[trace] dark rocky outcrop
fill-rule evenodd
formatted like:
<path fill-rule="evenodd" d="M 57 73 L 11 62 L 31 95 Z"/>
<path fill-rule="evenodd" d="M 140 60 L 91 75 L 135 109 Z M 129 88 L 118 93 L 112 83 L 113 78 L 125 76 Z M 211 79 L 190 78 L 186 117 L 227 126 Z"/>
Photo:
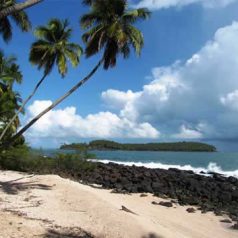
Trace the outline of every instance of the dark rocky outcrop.
<path fill-rule="evenodd" d="M 83 181 L 85 183 L 100 184 L 103 188 L 112 189 L 116 192 L 139 193 L 152 193 L 158 197 L 175 199 L 181 205 L 197 206 L 203 213 L 210 211 L 214 211 L 216 215 L 228 214 L 233 221 L 238 221 L 238 179 L 231 177 L 228 178 L 216 173 L 212 173 L 208 176 L 200 175 L 196 174 L 191 171 L 183 171 L 176 169 L 162 170 L 164 169 L 150 169 L 143 167 L 129 166 L 125 166 L 112 163 L 106 164 L 100 163 L 96 163 L 96 168 L 93 170 L 84 170 L 80 173 L 73 175 L 74 179 Z"/>

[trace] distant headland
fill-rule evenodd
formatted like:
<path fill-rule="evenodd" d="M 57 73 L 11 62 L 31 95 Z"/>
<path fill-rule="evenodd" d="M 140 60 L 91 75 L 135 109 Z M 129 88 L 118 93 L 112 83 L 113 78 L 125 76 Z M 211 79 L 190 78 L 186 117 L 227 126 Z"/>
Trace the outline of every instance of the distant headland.
<path fill-rule="evenodd" d="M 182 142 L 160 143 L 147 143 L 143 144 L 131 143 L 120 143 L 112 141 L 106 140 L 95 140 L 88 143 L 80 143 L 64 144 L 59 148 L 62 149 L 66 149 L 81 150 L 85 149 L 92 150 L 114 150 L 135 151 L 173 151 L 177 152 L 181 151 L 188 152 L 215 152 L 217 151 L 216 147 L 213 146 L 205 143 L 195 142 Z"/>

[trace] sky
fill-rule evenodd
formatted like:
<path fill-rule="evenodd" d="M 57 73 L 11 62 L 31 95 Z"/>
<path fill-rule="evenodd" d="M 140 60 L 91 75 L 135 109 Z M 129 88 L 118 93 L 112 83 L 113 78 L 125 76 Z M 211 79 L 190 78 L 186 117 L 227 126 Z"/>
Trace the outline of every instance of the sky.
<path fill-rule="evenodd" d="M 128 60 L 119 59 L 116 67 L 107 71 L 100 69 L 90 81 L 56 108 L 41 119 L 25 134 L 27 142 L 34 147 L 56 147 L 63 143 L 80 142 L 95 139 L 111 139 L 123 142 L 143 142 L 186 141 L 190 140 L 210 142 L 226 150 L 234 150 L 238 144 L 238 7 L 238 0 L 129 0 L 129 8 L 147 7 L 152 11 L 151 19 L 135 24 L 143 32 L 145 43 L 141 56 L 137 57 L 132 53 Z M 89 73 L 99 59 L 100 55 L 87 59 L 82 56 L 80 66 L 76 68 L 70 68 L 67 76 L 62 79 L 55 68 L 47 78 L 35 97 L 27 106 L 25 115 L 21 117 L 22 126 L 26 123 L 68 90 L 79 80 Z M 79 19 L 88 9 L 82 5 L 80 0 L 45 0 L 44 2 L 27 10 L 34 28 L 39 25 L 45 25 L 50 18 L 69 19 L 73 30 L 72 41 L 84 47 L 81 38 L 83 32 L 79 25 Z M 21 94 L 23 98 L 27 97 L 43 73 L 29 63 L 28 58 L 30 46 L 35 39 L 33 33 L 22 33 L 14 26 L 14 33 L 12 41 L 7 45 L 0 40 L 0 47 L 4 49 L 5 53 L 17 55 L 24 77 L 22 85 L 15 87 Z"/>

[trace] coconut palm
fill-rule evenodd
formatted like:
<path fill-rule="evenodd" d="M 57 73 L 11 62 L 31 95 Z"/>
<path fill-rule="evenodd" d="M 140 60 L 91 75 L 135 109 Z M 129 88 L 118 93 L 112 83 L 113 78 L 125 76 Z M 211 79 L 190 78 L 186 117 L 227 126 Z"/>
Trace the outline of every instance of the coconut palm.
<path fill-rule="evenodd" d="M 129 57 L 130 49 L 134 48 L 135 52 L 139 55 L 143 46 L 143 37 L 141 32 L 133 26 L 138 20 L 143 20 L 148 18 L 150 14 L 148 10 L 144 8 L 136 9 L 129 12 L 126 0 L 86 0 L 85 2 L 90 8 L 89 13 L 83 16 L 80 21 L 82 28 L 87 31 L 83 34 L 83 39 L 86 45 L 86 49 L 85 52 L 87 57 L 91 57 L 102 50 L 103 52 L 102 57 L 93 69 L 85 78 L 80 81 L 64 95 L 58 99 L 50 106 L 34 118 L 15 135 L 12 140 L 16 139 L 32 126 L 37 121 L 44 115 L 55 107 L 74 92 L 91 78 L 102 64 L 106 70 L 110 67 L 114 67 L 116 64 L 117 58 L 120 54 L 125 58 Z"/>
<path fill-rule="evenodd" d="M 13 91 L 13 87 L 14 83 L 21 83 L 22 79 L 22 75 L 19 69 L 19 67 L 16 63 L 16 58 L 12 57 L 5 57 L 3 53 L 4 52 L 0 52 L 0 132 L 3 127 L 20 107 L 21 100 L 20 95 L 16 92 Z M 9 129 L 8 137 L 14 133 L 16 132 L 17 128 L 19 125 L 19 119 L 17 116 Z"/>
<path fill-rule="evenodd" d="M 12 29 L 11 20 L 15 22 L 18 27 L 19 27 L 21 31 L 26 32 L 30 30 L 31 28 L 31 24 L 29 19 L 27 15 L 24 11 L 18 11 L 20 12 L 15 12 L 8 16 L 2 17 L 0 20 L 0 34 L 2 35 L 3 39 L 5 42 L 9 42 L 11 40 L 12 36 Z M 0 10 L 2 10 L 8 7 L 10 7 L 16 4 L 16 1 L 14 0 L 0 0 Z"/>
<path fill-rule="evenodd" d="M 67 62 L 68 60 L 75 68 L 79 63 L 79 59 L 82 53 L 81 47 L 75 43 L 69 42 L 71 35 L 72 31 L 67 20 L 61 21 L 57 19 L 53 19 L 45 26 L 41 26 L 37 27 L 35 31 L 35 36 L 39 39 L 33 43 L 31 47 L 29 61 L 34 65 L 38 66 L 38 70 L 43 69 L 44 71 L 43 76 L 36 85 L 33 91 L 29 96 L 22 104 L 22 105 L 14 116 L 2 132 L 0 136 L 0 142 L 4 135 L 15 119 L 32 97 L 34 96 L 38 89 L 45 79 L 50 73 L 55 65 L 57 66 L 59 74 L 63 77 L 66 75 L 68 69 Z"/>
<path fill-rule="evenodd" d="M 7 0 L 0 0 L 0 19 L 4 18 L 14 13 L 18 12 L 35 5 L 43 1 L 44 0 L 26 0 L 25 2 L 21 2 L 19 3 Z"/>

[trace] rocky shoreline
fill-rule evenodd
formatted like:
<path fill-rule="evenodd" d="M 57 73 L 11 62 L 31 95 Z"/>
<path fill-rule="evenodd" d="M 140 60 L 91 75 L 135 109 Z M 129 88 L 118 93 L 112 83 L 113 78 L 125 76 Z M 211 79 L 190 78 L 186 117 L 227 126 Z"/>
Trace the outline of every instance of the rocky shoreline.
<path fill-rule="evenodd" d="M 199 175 L 191 171 L 184 171 L 176 169 L 162 170 L 164 169 L 151 169 L 143 167 L 129 166 L 120 165 L 112 163 L 106 164 L 100 163 L 96 163 L 96 169 L 85 171 L 71 175 L 75 180 L 79 180 L 89 184 L 100 184 L 103 188 L 112 189 L 116 192 L 121 193 L 151 193 L 159 197 L 171 198 L 172 202 L 176 202 L 182 205 L 186 205 L 197 206 L 202 213 L 212 211 L 217 215 L 227 214 L 230 218 L 232 220 L 238 224 L 238 179 L 231 177 L 225 177 L 216 173 L 211 173 L 209 176 Z"/>

